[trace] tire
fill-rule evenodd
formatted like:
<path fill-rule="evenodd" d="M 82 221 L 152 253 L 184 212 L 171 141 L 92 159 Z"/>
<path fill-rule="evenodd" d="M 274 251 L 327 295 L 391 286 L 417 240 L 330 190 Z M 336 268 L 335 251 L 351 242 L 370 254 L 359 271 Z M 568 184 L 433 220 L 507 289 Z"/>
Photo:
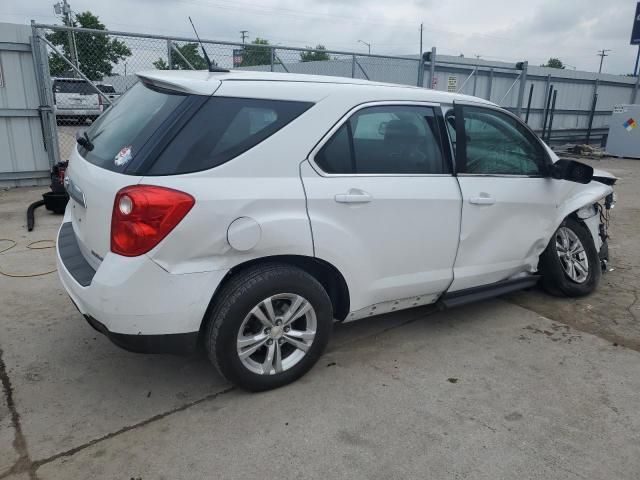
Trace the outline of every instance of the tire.
<path fill-rule="evenodd" d="M 333 320 L 333 307 L 327 292 L 316 279 L 301 269 L 283 264 L 271 263 L 256 266 L 240 272 L 230 279 L 216 296 L 206 325 L 204 343 L 210 360 L 221 374 L 229 381 L 244 389 L 251 391 L 261 391 L 276 388 L 295 381 L 311 369 L 324 351 L 331 335 Z M 287 312 L 297 304 L 296 312 L 305 311 L 300 315 L 294 315 L 294 320 L 288 325 Z M 252 354 L 246 355 L 255 345 L 260 345 Z M 272 351 L 273 361 L 268 360 Z M 294 346 L 296 340 L 301 348 Z M 281 362 L 277 361 L 279 351 Z M 296 339 L 291 335 L 296 331 Z"/>
<path fill-rule="evenodd" d="M 573 218 L 567 217 L 554 233 L 548 245 L 540 258 L 540 268 L 542 275 L 542 286 L 549 293 L 556 296 L 578 297 L 587 295 L 594 291 L 600 280 L 602 273 L 600 259 L 590 232 L 584 224 Z M 565 249 L 576 253 L 564 254 Z M 580 244 L 584 251 L 580 253 Z"/>

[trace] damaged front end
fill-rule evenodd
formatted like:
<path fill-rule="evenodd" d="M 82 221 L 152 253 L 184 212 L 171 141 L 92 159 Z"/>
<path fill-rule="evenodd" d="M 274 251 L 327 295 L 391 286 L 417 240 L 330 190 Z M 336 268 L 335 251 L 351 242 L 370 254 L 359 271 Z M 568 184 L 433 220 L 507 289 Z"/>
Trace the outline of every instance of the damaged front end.
<path fill-rule="evenodd" d="M 608 271 L 609 257 L 609 246 L 608 246 L 610 217 L 611 211 L 614 207 L 616 202 L 616 196 L 615 192 L 611 192 L 602 199 L 591 205 L 584 206 L 574 213 L 588 228 L 593 238 L 595 246 L 598 251 L 603 272 Z M 594 175 L 593 180 L 603 183 L 609 186 L 613 186 L 617 179 L 611 175 L 603 176 L 598 176 Z"/>

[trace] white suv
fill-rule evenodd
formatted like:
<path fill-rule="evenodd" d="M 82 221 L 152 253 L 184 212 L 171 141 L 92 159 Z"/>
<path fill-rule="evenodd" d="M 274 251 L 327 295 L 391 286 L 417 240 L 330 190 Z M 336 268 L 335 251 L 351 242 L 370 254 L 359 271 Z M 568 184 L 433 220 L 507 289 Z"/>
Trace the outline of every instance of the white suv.
<path fill-rule="evenodd" d="M 121 347 L 140 352 L 190 352 L 201 342 L 221 374 L 245 389 L 264 390 L 291 382 L 309 370 L 326 347 L 333 324 L 432 303 L 450 306 L 534 285 L 539 280 L 552 293 L 571 296 L 588 294 L 597 286 L 607 254 L 606 230 L 615 177 L 580 163 L 559 159 L 525 124 L 509 112 L 481 99 L 422 89 L 339 78 L 252 72 L 153 71 L 138 75 L 141 80 L 80 137 L 67 171 L 66 185 L 71 198 L 59 234 L 57 256 L 61 282 L 87 321 Z"/>

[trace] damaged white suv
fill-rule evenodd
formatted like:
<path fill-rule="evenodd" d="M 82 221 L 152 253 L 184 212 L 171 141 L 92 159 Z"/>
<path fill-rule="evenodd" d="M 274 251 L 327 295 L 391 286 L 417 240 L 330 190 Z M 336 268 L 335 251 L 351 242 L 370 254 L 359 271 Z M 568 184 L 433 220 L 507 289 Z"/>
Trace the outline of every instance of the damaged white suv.
<path fill-rule="evenodd" d="M 201 342 L 222 376 L 248 390 L 264 390 L 289 383 L 309 371 L 326 347 L 333 324 L 437 302 L 447 307 L 542 283 L 552 294 L 572 296 L 589 294 L 597 286 L 607 255 L 607 227 L 615 177 L 577 162 L 561 160 L 522 122 L 509 112 L 481 99 L 424 89 L 338 78 L 251 72 L 156 71 L 139 74 L 140 81 L 82 135 L 70 160 L 66 181 L 70 198 L 57 243 L 59 275 L 72 300 L 91 325 L 122 347 L 139 352 L 189 352 Z"/>

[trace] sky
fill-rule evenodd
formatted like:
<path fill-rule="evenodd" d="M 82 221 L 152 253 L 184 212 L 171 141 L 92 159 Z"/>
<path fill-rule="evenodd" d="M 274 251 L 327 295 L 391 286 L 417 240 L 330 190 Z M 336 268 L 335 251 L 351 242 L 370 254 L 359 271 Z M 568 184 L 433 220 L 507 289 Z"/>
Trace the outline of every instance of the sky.
<path fill-rule="evenodd" d="M 544 64 L 550 57 L 560 58 L 568 67 L 580 70 L 597 71 L 600 60 L 598 49 L 610 49 L 604 61 L 603 73 L 624 74 L 633 72 L 638 47 L 628 45 L 636 4 L 633 0 L 363 0 L 68 0 L 74 12 L 92 11 L 111 30 L 151 33 L 166 35 L 193 36 L 187 16 L 192 16 L 202 38 L 232 41 L 240 40 L 240 30 L 248 30 L 250 39 L 257 37 L 268 39 L 270 43 L 300 47 L 322 44 L 329 49 L 366 52 L 368 47 L 358 40 L 371 44 L 372 53 L 408 55 L 418 53 L 420 23 L 424 24 L 424 51 L 436 45 L 438 53 L 505 61 L 527 60 L 534 65 Z M 32 19 L 44 23 L 60 23 L 53 10 L 54 0 L 0 0 L 0 22 L 27 23 Z"/>

